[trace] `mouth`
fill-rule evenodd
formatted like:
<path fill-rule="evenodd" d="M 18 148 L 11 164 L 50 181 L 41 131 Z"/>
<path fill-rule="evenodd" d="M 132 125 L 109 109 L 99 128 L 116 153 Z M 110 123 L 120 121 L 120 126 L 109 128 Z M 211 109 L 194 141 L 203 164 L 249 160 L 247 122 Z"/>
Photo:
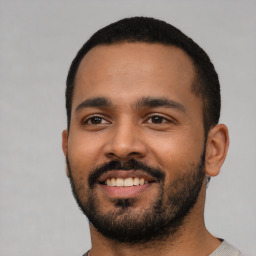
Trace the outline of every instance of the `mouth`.
<path fill-rule="evenodd" d="M 108 179 L 103 182 L 105 183 L 99 183 L 112 187 L 125 187 L 138 186 L 146 184 L 153 182 L 154 181 L 149 182 L 151 181 L 145 180 L 144 178 L 134 177 L 136 178 L 130 177 L 124 179 L 122 178 L 116 178 L 112 177 L 114 178 L 108 178 Z"/>
<path fill-rule="evenodd" d="M 98 181 L 98 183 L 102 189 L 104 193 L 108 196 L 112 198 L 129 198 L 137 196 L 145 190 L 149 188 L 153 184 L 157 182 L 154 178 L 148 175 L 141 171 L 135 170 L 137 171 L 128 171 L 118 170 L 116 171 L 110 171 L 102 175 Z"/>

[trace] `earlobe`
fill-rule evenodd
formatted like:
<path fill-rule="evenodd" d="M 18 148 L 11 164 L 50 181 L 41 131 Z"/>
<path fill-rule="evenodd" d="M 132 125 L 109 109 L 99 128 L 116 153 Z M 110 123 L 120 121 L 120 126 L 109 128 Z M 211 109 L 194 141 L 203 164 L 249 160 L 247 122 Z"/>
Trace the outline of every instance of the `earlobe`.
<path fill-rule="evenodd" d="M 66 159 L 67 156 L 68 142 L 68 131 L 66 130 L 65 129 L 62 133 L 62 149 Z M 67 163 L 66 165 L 66 174 L 69 178 L 70 175 L 68 170 Z"/>
<path fill-rule="evenodd" d="M 210 176 L 215 176 L 219 174 L 220 170 L 221 167 L 225 160 L 229 144 L 229 140 L 228 129 L 224 124 L 218 124 L 211 129 L 208 134 L 206 146 L 205 170 L 205 173 Z"/>

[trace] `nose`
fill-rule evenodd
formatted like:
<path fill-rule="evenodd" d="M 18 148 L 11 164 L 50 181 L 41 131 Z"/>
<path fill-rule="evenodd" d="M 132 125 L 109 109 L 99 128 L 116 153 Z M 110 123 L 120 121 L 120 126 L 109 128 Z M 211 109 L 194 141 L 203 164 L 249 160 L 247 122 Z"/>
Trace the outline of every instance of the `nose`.
<path fill-rule="evenodd" d="M 124 161 L 133 158 L 141 159 L 145 156 L 147 152 L 147 148 L 145 142 L 141 133 L 138 128 L 126 121 L 117 125 L 113 128 L 111 132 L 111 136 L 109 136 L 108 141 L 104 149 L 106 157 L 113 160 L 120 160 Z"/>

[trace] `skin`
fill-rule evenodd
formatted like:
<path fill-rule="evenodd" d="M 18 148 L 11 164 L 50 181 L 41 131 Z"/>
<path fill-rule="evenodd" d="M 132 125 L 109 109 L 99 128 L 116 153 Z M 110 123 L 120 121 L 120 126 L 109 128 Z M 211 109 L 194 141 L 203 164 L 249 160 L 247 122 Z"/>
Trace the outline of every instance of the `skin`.
<path fill-rule="evenodd" d="M 86 196 L 89 192 L 88 181 L 88 176 L 92 168 L 115 159 L 125 161 L 131 158 L 139 160 L 152 166 L 161 168 L 165 172 L 167 184 L 181 172 L 186 170 L 185 166 L 198 163 L 204 147 L 205 140 L 203 123 L 202 102 L 201 98 L 194 95 L 191 90 L 191 86 L 195 77 L 194 67 L 190 58 L 180 49 L 159 44 L 135 43 L 124 43 L 107 46 L 98 46 L 89 51 L 80 64 L 76 78 L 72 105 L 70 131 L 63 130 L 63 151 L 66 157 L 68 152 L 73 180 L 79 180 L 85 185 L 84 194 L 82 199 L 86 204 Z M 208 232 L 204 223 L 204 206 L 206 185 L 204 181 L 197 201 L 180 230 L 166 241 L 160 241 L 154 244 L 135 246 L 121 245 L 102 236 L 94 227 L 90 225 L 92 243 L 91 256 L 101 255 L 102 250 L 107 255 L 208 255 L 219 246 L 220 241 Z M 216 176 L 219 172 L 225 158 L 229 143 L 227 126 L 220 124 L 214 127 L 209 131 L 206 144 L 205 173 L 210 176 Z M 156 195 L 156 185 L 152 185 L 135 196 L 138 201 L 132 211 L 137 212 L 147 207 Z M 167 99 L 177 102 L 181 107 L 170 107 L 162 106 L 158 107 L 144 106 L 138 107 L 138 103 L 144 97 Z M 107 193 L 98 185 L 95 190 L 103 212 L 107 212 L 115 208 L 111 199 L 114 195 Z M 80 105 L 83 101 L 99 97 L 104 97 L 113 104 L 107 107 L 84 107 Z M 102 118 L 99 124 L 95 124 L 95 119 L 89 119 L 96 116 Z M 160 123 L 156 123 L 155 116 L 163 117 Z M 114 197 L 118 197 L 118 191 Z"/>

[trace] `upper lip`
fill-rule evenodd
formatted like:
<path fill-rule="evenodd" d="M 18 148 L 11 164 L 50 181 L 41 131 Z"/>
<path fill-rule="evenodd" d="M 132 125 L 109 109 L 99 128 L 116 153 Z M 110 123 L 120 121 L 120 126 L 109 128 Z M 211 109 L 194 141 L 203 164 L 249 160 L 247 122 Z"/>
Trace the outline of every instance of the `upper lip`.
<path fill-rule="evenodd" d="M 156 181 L 156 179 L 151 176 L 144 171 L 140 170 L 112 170 L 114 171 L 109 171 L 101 175 L 98 180 L 99 183 L 104 183 L 107 179 L 116 178 L 120 178 L 124 179 L 132 177 L 133 178 L 144 178 L 145 181 L 152 182 Z"/>

